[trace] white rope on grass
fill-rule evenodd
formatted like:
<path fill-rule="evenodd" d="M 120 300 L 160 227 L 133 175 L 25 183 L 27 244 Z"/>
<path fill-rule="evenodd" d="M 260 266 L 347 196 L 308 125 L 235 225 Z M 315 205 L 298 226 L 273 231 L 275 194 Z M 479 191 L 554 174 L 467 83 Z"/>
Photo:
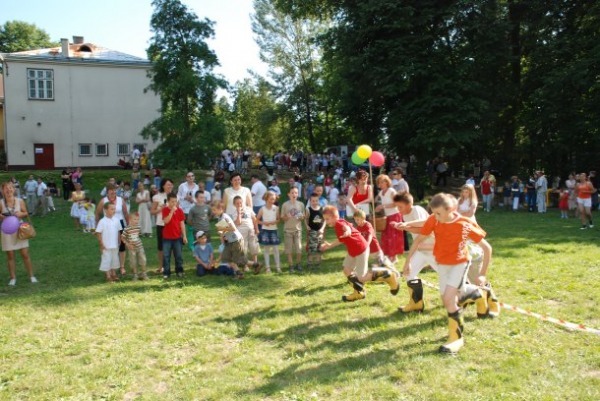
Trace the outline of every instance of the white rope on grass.
<path fill-rule="evenodd" d="M 570 330 L 581 331 L 590 333 L 600 335 L 600 330 L 594 328 L 588 327 L 582 324 L 578 324 L 555 318 L 537 313 L 515 306 L 505 303 L 499 302 L 500 306 L 505 310 L 513 311 L 524 315 L 536 318 L 540 320 L 550 322 L 566 328 Z M 421 280 L 424 285 L 431 288 L 435 289 L 439 291 L 439 289 L 437 285 L 428 282 L 424 280 Z M 484 287 L 479 287 L 484 289 Z"/>

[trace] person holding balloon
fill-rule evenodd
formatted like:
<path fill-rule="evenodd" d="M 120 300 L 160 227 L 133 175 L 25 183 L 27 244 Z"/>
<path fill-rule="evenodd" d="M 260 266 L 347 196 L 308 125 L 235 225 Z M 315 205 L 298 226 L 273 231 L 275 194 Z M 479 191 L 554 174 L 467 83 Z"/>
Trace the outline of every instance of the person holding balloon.
<path fill-rule="evenodd" d="M 348 191 L 347 202 L 347 215 L 352 216 L 359 210 L 364 211 L 366 216 L 370 216 L 370 204 L 374 201 L 373 193 L 373 189 L 371 185 L 369 185 L 369 174 L 363 170 L 359 170 L 356 175 L 356 184 L 350 186 Z"/>
<path fill-rule="evenodd" d="M 1 214 L 0 218 L 2 221 L 0 228 L 2 232 L 2 251 L 7 253 L 7 263 L 10 277 L 9 286 L 16 286 L 16 273 L 15 252 L 17 249 L 20 253 L 26 270 L 29 276 L 31 283 L 39 282 L 33 274 L 33 269 L 32 264 L 28 250 L 29 246 L 29 241 L 19 239 L 17 234 L 23 219 L 29 216 L 25 202 L 21 199 L 15 196 L 15 190 L 14 185 L 10 182 L 4 182 L 1 187 L 4 199 L 0 200 L 1 210 Z"/>

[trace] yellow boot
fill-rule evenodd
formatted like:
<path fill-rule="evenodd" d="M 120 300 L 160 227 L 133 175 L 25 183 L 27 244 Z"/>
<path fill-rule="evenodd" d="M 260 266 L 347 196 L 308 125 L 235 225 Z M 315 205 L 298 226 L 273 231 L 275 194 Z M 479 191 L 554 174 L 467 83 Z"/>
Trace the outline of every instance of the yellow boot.
<path fill-rule="evenodd" d="M 372 270 L 372 281 L 379 282 L 383 281 L 389 285 L 390 289 L 390 293 L 393 295 L 397 295 L 400 287 L 396 273 L 392 270 L 388 268 L 374 267 Z"/>
<path fill-rule="evenodd" d="M 423 294 L 423 290 L 422 281 L 419 279 L 414 279 L 407 282 L 408 290 L 410 298 L 409 299 L 409 303 L 405 306 L 399 308 L 400 311 L 404 313 L 417 312 L 423 312 L 424 308 Z"/>
<path fill-rule="evenodd" d="M 464 308 L 473 303 L 476 305 L 477 313 L 477 318 L 485 318 L 489 316 L 489 310 L 487 300 L 487 294 L 481 289 L 478 288 L 473 291 L 467 294 L 462 295 L 458 301 L 458 307 Z"/>
<path fill-rule="evenodd" d="M 464 344 L 463 333 L 464 323 L 463 318 L 462 309 L 459 308 L 456 312 L 448 313 L 448 329 L 449 333 L 448 338 L 448 342 L 440 347 L 439 350 L 440 352 L 445 353 L 455 354 L 461 349 Z"/>
<path fill-rule="evenodd" d="M 366 298 L 366 293 L 364 289 L 364 286 L 353 273 L 348 277 L 348 281 L 352 286 L 355 291 L 351 294 L 342 296 L 342 300 L 345 302 L 351 302 L 362 299 Z"/>
<path fill-rule="evenodd" d="M 487 299 L 489 310 L 489 317 L 494 318 L 498 317 L 501 311 L 501 307 L 497 297 L 495 293 L 492 288 L 491 283 L 488 282 L 485 286 L 486 287 Z"/>

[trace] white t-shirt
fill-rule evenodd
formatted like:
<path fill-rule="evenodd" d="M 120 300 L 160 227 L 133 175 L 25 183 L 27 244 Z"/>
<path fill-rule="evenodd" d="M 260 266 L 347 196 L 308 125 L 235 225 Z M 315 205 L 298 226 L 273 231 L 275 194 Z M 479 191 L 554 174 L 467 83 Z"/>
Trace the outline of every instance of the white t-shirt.
<path fill-rule="evenodd" d="M 179 207 L 183 210 L 184 214 L 188 214 L 190 209 L 194 206 L 194 201 L 190 202 L 184 198 L 188 195 L 191 195 L 192 199 L 194 199 L 196 193 L 199 189 L 198 185 L 195 183 L 190 187 L 186 181 L 179 186 L 177 193 L 177 198 L 179 202 Z"/>
<path fill-rule="evenodd" d="M 121 229 L 121 224 L 119 220 L 114 216 L 111 218 L 103 217 L 98 223 L 96 227 L 96 233 L 101 233 L 102 237 L 102 241 L 106 249 L 115 249 L 119 247 L 119 232 Z"/>
<path fill-rule="evenodd" d="M 410 213 L 403 215 L 403 222 L 419 221 L 426 220 L 429 216 L 428 212 L 422 207 L 418 205 L 413 205 Z M 414 240 L 419 234 L 414 233 L 410 233 Z M 428 239 L 424 242 L 433 242 L 434 240 L 432 236 L 431 239 Z"/>
<path fill-rule="evenodd" d="M 330 205 L 337 205 L 339 194 L 339 190 L 335 187 L 330 187 L 328 191 L 328 201 Z"/>
<path fill-rule="evenodd" d="M 383 192 L 380 193 L 381 195 L 382 204 L 394 204 L 393 199 L 396 193 L 395 189 L 390 187 L 385 191 L 385 195 Z M 398 209 L 394 206 L 395 207 L 385 207 L 384 209 L 384 213 L 386 217 L 389 216 L 399 213 Z"/>
<path fill-rule="evenodd" d="M 152 197 L 152 203 L 156 202 L 158 205 L 158 212 L 156 215 L 156 225 L 159 226 L 164 226 L 164 223 L 161 211 L 162 207 L 164 207 L 166 199 L 167 199 L 167 194 L 165 193 L 158 193 Z"/>
<path fill-rule="evenodd" d="M 47 186 L 45 183 L 41 182 L 42 183 L 39 183 L 36 190 L 37 192 L 37 196 L 42 197 L 40 196 L 44 196 L 46 189 L 47 191 Z"/>
<path fill-rule="evenodd" d="M 263 198 L 267 190 L 266 186 L 264 185 L 262 181 L 258 180 L 252 185 L 251 189 L 253 206 L 255 207 L 259 207 L 264 206 L 266 202 Z"/>
<path fill-rule="evenodd" d="M 231 216 L 236 210 L 233 204 L 233 200 L 236 196 L 240 196 L 245 207 L 251 207 L 254 205 L 248 205 L 247 202 L 248 195 L 251 195 L 250 189 L 242 186 L 238 190 L 234 190 L 231 186 L 225 189 L 225 193 L 227 196 L 227 203 L 225 212 Z"/>

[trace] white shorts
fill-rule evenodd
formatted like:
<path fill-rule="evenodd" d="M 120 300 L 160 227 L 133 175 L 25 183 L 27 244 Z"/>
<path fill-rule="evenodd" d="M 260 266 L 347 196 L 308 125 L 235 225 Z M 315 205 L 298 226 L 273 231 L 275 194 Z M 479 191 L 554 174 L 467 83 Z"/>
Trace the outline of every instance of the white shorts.
<path fill-rule="evenodd" d="M 102 251 L 100 268 L 99 269 L 100 271 L 107 272 L 113 269 L 118 269 L 120 266 L 119 255 L 119 251 L 118 247 L 113 249 L 106 249 Z"/>
<path fill-rule="evenodd" d="M 343 265 L 345 269 L 354 271 L 357 277 L 361 278 L 367 274 L 368 270 L 369 248 L 367 248 L 363 253 L 357 256 L 353 257 L 347 254 L 343 261 Z"/>
<path fill-rule="evenodd" d="M 448 265 L 438 264 L 439 284 L 440 294 L 443 295 L 447 286 L 453 287 L 459 289 L 464 286 L 465 279 L 469 263 L 467 262 L 454 265 Z"/>
<path fill-rule="evenodd" d="M 432 251 L 419 251 L 417 250 L 411 258 L 410 263 L 410 271 L 408 277 L 405 277 L 407 281 L 417 278 L 419 274 L 425 267 L 429 266 L 433 269 L 437 271 L 437 263 L 433 255 Z"/>
<path fill-rule="evenodd" d="M 585 207 L 591 208 L 592 204 L 592 202 L 591 198 L 582 199 L 582 198 L 577 197 L 576 200 L 577 204 L 582 206 Z"/>

